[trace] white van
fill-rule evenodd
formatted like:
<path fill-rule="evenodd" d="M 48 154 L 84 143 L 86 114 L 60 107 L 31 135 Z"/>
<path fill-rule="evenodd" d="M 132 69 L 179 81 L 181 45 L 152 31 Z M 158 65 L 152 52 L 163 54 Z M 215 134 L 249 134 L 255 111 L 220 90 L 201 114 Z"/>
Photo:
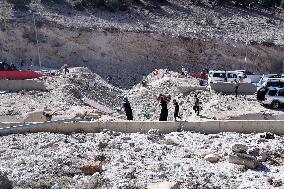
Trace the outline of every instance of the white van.
<path fill-rule="evenodd" d="M 208 81 L 209 83 L 226 82 L 230 82 L 228 83 L 235 82 L 233 81 L 239 77 L 241 77 L 242 78 L 241 83 L 251 83 L 251 79 L 246 76 L 243 72 L 233 71 L 218 71 L 210 70 L 209 72 Z"/>
<path fill-rule="evenodd" d="M 237 72 L 241 72 L 247 76 L 249 78 L 250 78 L 252 83 L 258 83 L 260 79 L 261 79 L 263 75 L 258 74 L 260 75 L 254 74 L 254 73 L 247 70 L 234 70 Z"/>

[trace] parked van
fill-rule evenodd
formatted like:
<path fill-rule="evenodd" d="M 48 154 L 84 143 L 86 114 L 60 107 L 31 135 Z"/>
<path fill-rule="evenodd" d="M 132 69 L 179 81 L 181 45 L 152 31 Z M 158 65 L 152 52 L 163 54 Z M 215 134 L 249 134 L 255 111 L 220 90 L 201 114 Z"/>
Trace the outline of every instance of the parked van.
<path fill-rule="evenodd" d="M 241 72 L 247 76 L 249 78 L 250 78 L 252 83 L 258 83 L 260 79 L 261 79 L 263 75 L 258 74 L 260 75 L 258 75 L 253 73 L 253 72 L 246 70 L 234 70 L 237 72 Z"/>
<path fill-rule="evenodd" d="M 243 78 L 242 83 L 251 83 L 251 79 L 247 77 L 244 73 L 235 71 L 216 71 L 213 70 L 209 71 L 209 80 L 208 78 L 209 83 L 224 82 L 232 82 L 239 77 Z"/>

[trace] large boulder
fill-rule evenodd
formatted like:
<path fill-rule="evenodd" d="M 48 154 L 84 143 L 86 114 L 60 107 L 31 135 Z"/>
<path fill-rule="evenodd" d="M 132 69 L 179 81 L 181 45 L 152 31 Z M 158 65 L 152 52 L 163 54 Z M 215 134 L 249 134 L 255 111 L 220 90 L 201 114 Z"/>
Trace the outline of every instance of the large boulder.
<path fill-rule="evenodd" d="M 254 156 L 248 154 L 240 153 L 233 153 L 229 155 L 229 162 L 232 163 L 240 165 L 242 165 L 246 166 L 246 167 L 251 169 L 255 169 L 258 165 L 259 164 L 257 160 Z"/>
<path fill-rule="evenodd" d="M 246 153 L 248 149 L 249 148 L 245 145 L 240 144 L 236 144 L 232 146 L 232 151 L 238 153 Z"/>
<path fill-rule="evenodd" d="M 11 189 L 13 188 L 12 181 L 9 180 L 6 173 L 0 172 L 0 189 Z"/>
<path fill-rule="evenodd" d="M 148 189 L 178 189 L 180 188 L 178 183 L 176 182 L 171 182 L 166 181 L 157 183 L 150 184 L 147 188 Z"/>
<path fill-rule="evenodd" d="M 46 120 L 46 119 L 43 115 L 44 111 L 33 111 L 35 112 L 30 112 L 25 115 L 24 119 L 24 123 L 37 122 L 45 122 Z"/>

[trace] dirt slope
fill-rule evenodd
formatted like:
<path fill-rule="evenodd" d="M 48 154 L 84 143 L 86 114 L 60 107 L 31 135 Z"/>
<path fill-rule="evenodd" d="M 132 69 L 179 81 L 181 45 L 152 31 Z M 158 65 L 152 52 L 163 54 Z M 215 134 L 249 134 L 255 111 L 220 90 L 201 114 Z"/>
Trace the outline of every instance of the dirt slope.
<path fill-rule="evenodd" d="M 257 72 L 281 72 L 284 57 L 283 48 L 284 29 L 281 12 L 262 10 L 250 10 L 231 7 L 207 7 L 197 6 L 181 1 L 170 1 L 165 4 L 141 4 L 132 7 L 125 11 L 111 12 L 99 9 L 91 9 L 83 11 L 75 11 L 64 4 L 39 4 L 35 2 L 30 6 L 36 13 L 35 17 L 38 31 L 41 60 L 42 64 L 51 67 L 59 67 L 66 63 L 75 66 L 87 66 L 104 78 L 111 75 L 116 83 L 122 87 L 129 87 L 138 82 L 144 73 L 151 71 L 155 68 L 164 68 L 168 67 L 173 70 L 179 70 L 182 64 L 192 71 L 197 71 L 206 66 L 213 69 L 224 69 L 247 68 Z M 26 64 L 39 64 L 36 45 L 35 34 L 31 14 L 27 12 L 13 11 L 2 2 L 0 2 L 0 9 L 3 13 L 0 17 L 0 41 L 1 51 L 0 56 L 18 64 L 23 58 Z M 244 61 L 247 54 L 247 62 Z M 6 17 L 6 26 L 4 21 Z"/>

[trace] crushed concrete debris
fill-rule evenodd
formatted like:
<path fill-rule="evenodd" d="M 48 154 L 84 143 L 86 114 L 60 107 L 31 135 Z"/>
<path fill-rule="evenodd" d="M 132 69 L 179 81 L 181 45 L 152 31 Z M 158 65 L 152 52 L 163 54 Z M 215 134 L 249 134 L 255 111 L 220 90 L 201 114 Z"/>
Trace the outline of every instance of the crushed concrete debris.
<path fill-rule="evenodd" d="M 275 140 L 269 140 L 258 145 L 259 135 L 253 134 L 224 133 L 208 135 L 186 132 L 175 132 L 167 134 L 160 134 L 153 132 L 149 134 L 134 134 L 120 133 L 120 135 L 114 135 L 109 131 L 98 133 L 75 133 L 70 135 L 46 133 L 20 134 L 0 137 L 0 170 L 6 172 L 9 180 L 13 182 L 14 188 L 19 189 L 49 188 L 57 186 L 61 189 L 94 188 L 103 189 L 136 188 L 147 188 L 150 184 L 168 182 L 178 183 L 180 188 L 192 189 L 201 186 L 205 188 L 271 188 L 271 184 L 278 186 L 284 177 L 283 145 L 284 141 L 283 137 L 275 135 Z M 262 162 L 262 166 L 254 170 L 239 166 L 222 160 L 215 163 L 210 163 L 204 159 L 204 154 L 231 154 L 231 143 L 236 144 L 245 144 L 251 148 L 258 148 L 262 151 L 266 151 L 269 145 L 271 157 L 279 163 L 270 165 L 271 161 Z M 85 175 L 80 169 L 89 162 L 97 161 L 104 161 L 101 173 L 92 171 Z M 159 140 L 154 141 L 146 139 L 150 135 L 159 136 Z M 268 182 L 267 177 L 273 177 L 273 182 Z M 192 154 L 185 158 L 185 152 Z M 174 141 L 174 144 L 166 141 Z M 99 145 L 103 141 L 104 145 Z"/>

